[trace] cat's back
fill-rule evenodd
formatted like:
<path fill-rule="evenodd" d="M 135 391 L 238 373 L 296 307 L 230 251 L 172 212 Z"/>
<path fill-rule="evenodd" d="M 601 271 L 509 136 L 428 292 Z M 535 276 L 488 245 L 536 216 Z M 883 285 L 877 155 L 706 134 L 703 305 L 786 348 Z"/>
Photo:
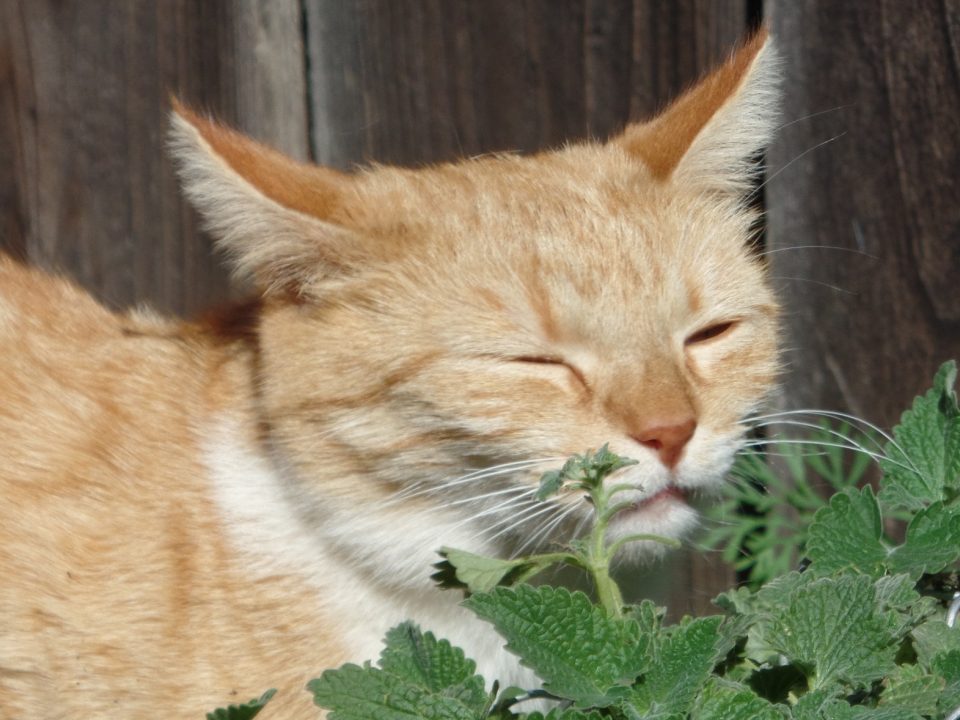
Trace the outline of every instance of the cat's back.
<path fill-rule="evenodd" d="M 69 281 L 0 258 L 0 528 L 0 717 L 76 717 L 123 711 L 129 716 L 146 717 L 153 696 L 171 697 L 170 708 L 201 709 L 248 690 L 244 686 L 260 675 L 299 690 L 307 677 L 286 678 L 298 657 L 316 655 L 321 629 L 306 621 L 301 632 L 287 632 L 278 647 L 257 645 L 256 626 L 269 627 L 269 617 L 293 617 L 297 608 L 323 619 L 300 585 L 281 575 L 251 586 L 223 531 L 223 522 L 211 492 L 203 450 L 212 420 L 218 417 L 243 362 L 193 325 L 156 318 L 144 313 L 114 314 Z"/>
<path fill-rule="evenodd" d="M 110 312 L 82 290 L 66 280 L 0 257 L 0 405 L 0 450 L 6 461 L 0 468 L 0 478 L 40 480 L 47 472 L 62 476 L 65 467 L 74 467 L 78 476 L 85 461 L 94 459 L 99 463 L 111 458 L 97 454 L 99 447 L 122 447 L 130 442 L 145 442 L 152 435 L 176 438 L 178 422 L 193 410 L 184 399 L 197 397 L 201 368 L 197 351 L 178 334 L 176 323 Z"/>
<path fill-rule="evenodd" d="M 23 571 L 40 585 L 59 575 L 50 568 L 65 561 L 64 550 L 88 557 L 101 551 L 115 553 L 127 523 L 139 515 L 140 527 L 149 532 L 151 506 L 159 507 L 165 495 L 190 492 L 190 486 L 176 478 L 198 476 L 200 459 L 192 451 L 201 386 L 195 353 L 171 335 L 176 326 L 157 321 L 155 326 L 109 311 L 71 282 L 0 257 L 0 468 L 0 494 L 5 510 L 0 529 L 0 571 Z M 93 537 L 104 539 L 100 549 L 86 542 Z M 178 454 L 162 450 L 176 446 Z"/>

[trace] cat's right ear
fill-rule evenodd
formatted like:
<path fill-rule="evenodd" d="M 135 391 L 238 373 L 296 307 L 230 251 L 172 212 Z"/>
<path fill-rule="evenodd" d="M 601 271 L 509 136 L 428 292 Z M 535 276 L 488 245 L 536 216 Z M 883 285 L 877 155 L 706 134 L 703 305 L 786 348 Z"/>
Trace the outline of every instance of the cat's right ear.
<path fill-rule="evenodd" d="M 779 61 L 773 42 L 765 29 L 760 29 L 731 55 L 728 60 L 703 78 L 652 120 L 630 126 L 613 142 L 643 163 L 655 180 L 711 191 L 740 194 L 748 189 L 756 171 L 755 158 L 770 142 L 779 117 L 780 83 Z"/>
<path fill-rule="evenodd" d="M 345 225 L 353 177 L 345 173 L 292 160 L 282 154 L 189 109 L 174 99 L 171 120 L 171 145 L 187 197 L 201 214 L 205 225 L 231 260 L 236 274 L 252 278 L 263 293 L 285 292 L 298 294 L 324 276 L 341 274 L 364 261 L 364 246 Z"/>

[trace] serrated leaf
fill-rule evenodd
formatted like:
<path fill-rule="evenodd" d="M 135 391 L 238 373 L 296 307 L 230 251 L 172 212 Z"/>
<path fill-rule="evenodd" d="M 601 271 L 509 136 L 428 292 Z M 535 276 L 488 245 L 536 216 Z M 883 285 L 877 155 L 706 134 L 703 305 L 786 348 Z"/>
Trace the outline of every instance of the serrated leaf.
<path fill-rule="evenodd" d="M 649 666 L 648 647 L 651 638 L 642 634 L 638 623 L 631 618 L 612 618 L 601 608 L 594 606 L 585 594 L 547 586 L 535 587 L 521 585 L 514 588 L 498 587 L 488 593 L 478 593 L 465 600 L 464 605 L 492 624 L 508 642 L 507 648 L 516 654 L 543 679 L 545 689 L 555 695 L 572 701 L 579 707 L 606 707 L 617 702 L 625 687 Z"/>
<path fill-rule="evenodd" d="M 709 678 L 714 667 L 729 649 L 730 643 L 719 630 L 724 619 L 718 615 L 689 620 L 677 626 L 671 627 L 665 637 L 661 637 L 657 644 L 652 666 L 633 688 L 628 701 L 641 715 L 652 720 L 688 712 L 697 694 Z"/>
<path fill-rule="evenodd" d="M 939 699 L 938 706 L 941 713 L 947 714 L 960 706 L 960 650 L 952 650 L 935 656 L 930 664 L 930 670 L 944 679 L 945 683 L 945 688 Z"/>
<path fill-rule="evenodd" d="M 445 558 L 446 563 L 437 563 L 434 567 L 439 569 L 432 578 L 443 587 L 462 587 L 473 593 L 478 592 L 486 592 L 501 584 L 509 584 L 522 581 L 547 568 L 553 561 L 537 561 L 537 557 L 506 560 L 483 556 L 452 548 L 442 548 L 439 554 Z M 451 572 L 456 581 L 450 579 Z"/>
<path fill-rule="evenodd" d="M 789 594 L 783 607 L 773 613 L 763 638 L 767 645 L 792 661 L 810 669 L 811 688 L 827 688 L 837 683 L 844 683 L 855 689 L 880 678 L 892 669 L 897 648 L 887 620 L 877 607 L 875 588 L 870 578 L 862 575 L 842 575 L 836 578 L 820 578 L 799 587 Z"/>
<path fill-rule="evenodd" d="M 697 698 L 689 720 L 782 720 L 790 715 L 784 708 L 780 708 L 759 697 L 751 690 L 741 685 L 725 681 L 715 677 L 709 680 Z"/>
<path fill-rule="evenodd" d="M 523 720 L 604 720 L 604 716 L 597 710 L 583 711 L 571 708 L 565 709 L 556 709 L 550 710 L 546 716 L 539 712 L 534 712 L 527 715 L 523 716 Z"/>
<path fill-rule="evenodd" d="M 411 720 L 416 717 L 428 720 L 472 720 L 484 717 L 489 699 L 485 691 L 483 678 L 474 674 L 475 663 L 445 640 L 437 640 L 432 633 L 422 633 L 413 623 L 404 623 L 388 631 L 378 667 L 349 664 L 333 670 L 328 670 L 308 684 L 316 705 L 330 710 L 329 720 Z"/>
<path fill-rule="evenodd" d="M 877 605 L 887 616 L 892 635 L 898 638 L 911 630 L 937 611 L 938 603 L 934 598 L 921 596 L 915 589 L 915 581 L 907 574 L 884 576 L 875 582 Z"/>
<path fill-rule="evenodd" d="M 276 693 L 276 689 L 270 689 L 265 692 L 258 698 L 252 699 L 246 703 L 240 704 L 233 704 L 223 708 L 219 708 L 211 712 L 206 713 L 206 720 L 251 720 L 257 715 Z"/>
<path fill-rule="evenodd" d="M 960 507 L 945 507 L 942 502 L 937 502 L 916 513 L 908 526 L 904 544 L 893 550 L 886 561 L 892 573 L 908 573 L 915 579 L 925 573 L 939 572 L 960 558 Z"/>
<path fill-rule="evenodd" d="M 942 677 L 926 673 L 923 669 L 915 665 L 900 665 L 883 681 L 884 689 L 878 703 L 878 707 L 897 707 L 913 711 L 921 715 L 933 715 L 937 710 L 938 700 L 946 684 Z"/>
<path fill-rule="evenodd" d="M 555 470 L 544 473 L 541 477 L 539 486 L 535 496 L 536 500 L 544 501 L 559 491 L 563 484 L 564 480 L 564 475 L 562 470 Z"/>
<path fill-rule="evenodd" d="M 911 631 L 911 636 L 918 661 L 922 666 L 930 668 L 935 657 L 953 651 L 960 651 L 960 626 L 951 627 L 947 625 L 943 617 L 928 619 Z"/>
<path fill-rule="evenodd" d="M 374 667 L 348 664 L 337 669 L 325 671 L 320 677 L 309 682 L 307 687 L 313 694 L 315 704 L 330 711 L 328 715 L 329 720 L 480 720 L 484 715 L 484 708 L 470 707 L 457 698 L 445 697 Z"/>
<path fill-rule="evenodd" d="M 956 365 L 953 361 L 943 364 L 935 376 L 933 388 L 915 400 L 911 408 L 902 415 L 900 424 L 894 429 L 894 442 L 889 442 L 885 448 L 886 459 L 879 461 L 884 473 L 883 486 L 879 495 L 880 501 L 890 509 L 903 508 L 916 511 L 945 498 L 945 489 L 950 488 L 955 490 L 960 482 L 960 409 L 953 389 L 957 372 Z"/>
<path fill-rule="evenodd" d="M 487 698 L 482 677 L 475 674 L 476 664 L 465 656 L 463 651 L 445 640 L 437 640 L 431 632 L 422 633 L 413 623 L 404 623 L 388 631 L 378 665 L 383 671 L 430 691 L 458 699 L 468 706 L 482 707 Z"/>
<path fill-rule="evenodd" d="M 845 568 L 853 568 L 874 577 L 883 576 L 883 568 L 888 552 L 881 541 L 883 530 L 879 505 L 870 486 L 866 486 L 861 490 L 850 489 L 835 494 L 830 500 L 829 505 L 816 513 L 808 534 L 807 555 L 813 563 L 813 569 L 820 574 L 829 574 Z"/>
<path fill-rule="evenodd" d="M 834 700 L 827 703 L 821 708 L 820 717 L 824 720 L 923 720 L 921 715 L 911 710 L 897 707 L 893 708 L 872 708 L 861 706 L 852 706 L 841 700 Z"/>
<path fill-rule="evenodd" d="M 801 697 L 791 709 L 793 720 L 822 720 L 821 710 L 834 699 L 834 693 L 822 688 L 821 690 L 808 692 Z"/>
<path fill-rule="evenodd" d="M 766 637 L 773 619 L 783 611 L 793 594 L 815 580 L 816 576 L 811 573 L 790 572 L 767 583 L 755 594 L 746 589 L 721 595 L 714 601 L 722 606 L 727 604 L 750 621 L 744 655 L 758 665 L 779 663 L 779 651 L 771 647 Z"/>

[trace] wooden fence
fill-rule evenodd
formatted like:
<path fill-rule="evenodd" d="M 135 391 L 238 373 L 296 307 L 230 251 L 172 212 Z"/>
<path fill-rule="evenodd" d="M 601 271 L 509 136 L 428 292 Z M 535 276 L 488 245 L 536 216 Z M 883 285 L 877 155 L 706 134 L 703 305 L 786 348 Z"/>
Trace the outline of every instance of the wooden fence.
<path fill-rule="evenodd" d="M 784 53 L 786 78 L 785 125 L 769 155 L 767 249 L 787 307 L 789 366 L 782 405 L 847 409 L 885 426 L 928 381 L 940 360 L 960 356 L 960 206 L 956 183 L 960 159 L 960 0 L 863 0 L 840 3 L 821 0 L 369 0 L 0 0 L 0 238 L 0 248 L 45 267 L 66 270 L 112 307 L 147 301 L 162 310 L 188 314 L 230 293 L 224 272 L 182 200 L 164 146 L 171 92 L 297 157 L 345 167 L 364 161 L 420 163 L 502 149 L 531 150 L 586 136 L 605 136 L 628 121 L 649 115 L 726 53 L 748 28 L 766 18 Z M 674 612 L 700 611 L 733 577 L 715 558 L 692 555 L 676 560 L 671 605 Z"/>

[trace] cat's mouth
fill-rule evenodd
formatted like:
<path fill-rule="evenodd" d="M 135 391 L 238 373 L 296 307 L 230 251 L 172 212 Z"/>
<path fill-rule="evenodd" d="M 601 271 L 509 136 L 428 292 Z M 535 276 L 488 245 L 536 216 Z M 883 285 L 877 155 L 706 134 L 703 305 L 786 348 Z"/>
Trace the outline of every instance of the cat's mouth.
<path fill-rule="evenodd" d="M 671 485 L 662 489 L 650 497 L 643 500 L 635 504 L 635 509 L 640 509 L 661 501 L 671 499 L 686 503 L 688 498 L 688 494 L 684 489 Z"/>
<path fill-rule="evenodd" d="M 630 505 L 623 508 L 618 515 L 630 515 L 635 513 L 642 512 L 656 505 L 666 502 L 671 502 L 687 504 L 688 498 L 688 493 L 684 490 L 674 485 L 669 485 L 647 497 L 638 499 Z"/>

